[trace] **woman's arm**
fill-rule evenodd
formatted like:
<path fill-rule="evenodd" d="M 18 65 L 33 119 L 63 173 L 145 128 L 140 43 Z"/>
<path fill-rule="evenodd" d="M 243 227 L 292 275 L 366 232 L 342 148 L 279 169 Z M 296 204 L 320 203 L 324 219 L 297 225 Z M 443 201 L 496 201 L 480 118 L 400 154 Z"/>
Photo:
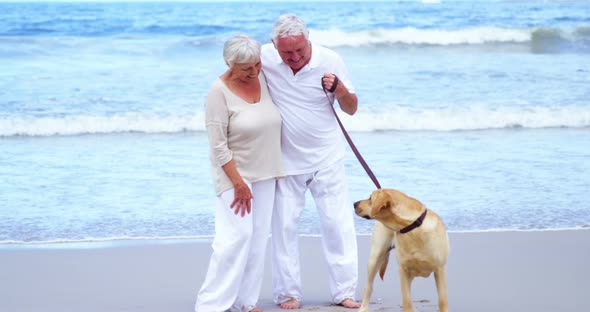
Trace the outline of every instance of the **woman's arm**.
<path fill-rule="evenodd" d="M 214 159 L 214 163 L 220 166 L 233 184 L 234 190 L 234 199 L 230 207 L 235 210 L 235 214 L 241 213 L 242 218 L 247 213 L 251 213 L 251 204 L 252 194 L 250 189 L 241 176 L 233 159 L 233 154 L 228 145 L 228 139 L 229 113 L 223 93 L 218 89 L 213 89 L 209 94 L 206 101 L 206 115 L 205 117 L 209 143 Z"/>

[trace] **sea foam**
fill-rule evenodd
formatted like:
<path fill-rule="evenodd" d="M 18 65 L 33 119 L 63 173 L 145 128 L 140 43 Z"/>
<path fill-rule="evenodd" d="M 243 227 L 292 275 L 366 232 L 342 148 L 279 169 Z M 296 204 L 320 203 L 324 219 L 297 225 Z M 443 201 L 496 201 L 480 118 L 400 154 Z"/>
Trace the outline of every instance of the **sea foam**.
<path fill-rule="evenodd" d="M 340 29 L 322 30 L 312 30 L 309 38 L 318 43 L 330 47 L 343 47 L 348 46 L 353 47 L 389 45 L 425 45 L 442 46 L 465 45 L 501 44 L 525 44 L 530 46 L 534 52 L 552 52 L 566 50 L 574 50 L 580 52 L 590 52 L 590 31 L 586 26 L 573 29 L 525 28 L 478 27 L 448 30 L 440 29 L 420 29 L 412 27 L 402 28 L 386 28 L 355 31 L 345 31 Z"/>
<path fill-rule="evenodd" d="M 130 132 L 153 133 L 172 133 L 204 130 L 204 113 L 182 115 L 162 116 L 140 113 L 127 113 L 118 115 L 108 116 L 76 115 L 72 116 L 60 117 L 20 118 L 0 118 L 0 136 L 42 136 L 65 135 L 100 134 Z"/>
<path fill-rule="evenodd" d="M 562 127 L 571 128 L 590 127 L 590 111 L 583 107 L 563 107 L 559 108 L 539 107 L 528 107 L 524 108 L 475 106 L 467 108 L 431 108 L 393 107 L 383 112 L 373 112 L 362 109 L 352 117 L 345 114 L 339 115 L 349 131 L 369 132 L 374 131 L 446 131 L 515 128 L 551 128 Z M 91 116 L 85 115 L 61 117 L 22 118 L 0 118 L 0 136 L 43 136 L 122 133 L 128 132 L 151 133 L 176 133 L 198 131 L 205 131 L 203 111 L 193 114 L 165 116 L 137 113 L 130 113 L 111 116 Z"/>

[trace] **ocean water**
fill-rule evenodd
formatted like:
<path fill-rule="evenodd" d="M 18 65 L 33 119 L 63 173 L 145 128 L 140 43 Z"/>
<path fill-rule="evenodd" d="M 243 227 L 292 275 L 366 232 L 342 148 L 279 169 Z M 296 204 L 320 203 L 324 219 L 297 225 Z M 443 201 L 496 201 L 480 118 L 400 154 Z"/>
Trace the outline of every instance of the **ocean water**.
<path fill-rule="evenodd" d="M 74 3 L 0 3 L 0 244 L 209 237 L 214 234 L 214 194 L 209 171 L 207 141 L 203 123 L 203 103 L 212 81 L 226 69 L 221 54 L 223 41 L 235 33 L 246 33 L 268 43 L 273 22 L 281 14 L 290 12 L 303 16 L 311 29 L 311 41 L 335 49 L 345 59 L 359 99 L 359 112 L 353 117 L 341 115 L 344 125 L 383 187 L 400 189 L 439 213 L 450 231 L 546 230 L 590 227 L 590 2 L 580 1 L 444 1 L 348 2 Z M 345 161 L 353 201 L 366 198 L 375 187 L 350 151 Z M 300 226 L 300 235 L 319 235 L 317 214 L 310 198 Z M 355 216 L 358 234 L 369 234 L 374 223 Z"/>

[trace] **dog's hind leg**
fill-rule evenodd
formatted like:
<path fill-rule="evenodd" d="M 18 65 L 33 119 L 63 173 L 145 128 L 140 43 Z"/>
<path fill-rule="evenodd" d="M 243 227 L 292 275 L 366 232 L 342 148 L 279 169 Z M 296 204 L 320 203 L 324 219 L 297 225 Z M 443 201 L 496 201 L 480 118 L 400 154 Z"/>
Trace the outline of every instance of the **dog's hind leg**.
<path fill-rule="evenodd" d="M 448 312 L 447 290 L 446 285 L 446 273 L 445 268 L 439 268 L 441 269 L 435 271 L 434 274 L 437 289 L 439 305 L 439 311 L 442 312 Z"/>
<path fill-rule="evenodd" d="M 369 304 L 373 288 L 373 284 L 376 274 L 384 263 L 390 249 L 390 247 L 393 243 L 393 238 L 394 232 L 387 228 L 379 222 L 375 223 L 375 224 L 371 239 L 371 247 L 370 254 L 367 266 L 368 267 L 367 278 L 367 282 L 365 288 L 361 306 L 358 311 L 361 312 L 369 312 Z"/>

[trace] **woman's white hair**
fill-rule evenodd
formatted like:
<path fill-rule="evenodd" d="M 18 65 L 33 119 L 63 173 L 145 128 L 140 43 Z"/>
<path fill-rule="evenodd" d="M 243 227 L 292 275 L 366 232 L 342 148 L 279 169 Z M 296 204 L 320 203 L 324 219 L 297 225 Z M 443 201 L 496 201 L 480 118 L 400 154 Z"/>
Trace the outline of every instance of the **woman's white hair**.
<path fill-rule="evenodd" d="M 273 27 L 272 37 L 272 41 L 276 43 L 278 38 L 283 37 L 293 36 L 304 35 L 305 39 L 309 39 L 309 31 L 304 21 L 299 17 L 293 14 L 286 14 L 279 16 Z"/>
<path fill-rule="evenodd" d="M 245 35 L 235 35 L 235 36 L 227 40 L 224 45 L 223 54 L 224 59 L 226 63 L 231 69 L 235 64 L 257 62 L 260 58 L 260 54 L 261 44 L 257 41 Z"/>

